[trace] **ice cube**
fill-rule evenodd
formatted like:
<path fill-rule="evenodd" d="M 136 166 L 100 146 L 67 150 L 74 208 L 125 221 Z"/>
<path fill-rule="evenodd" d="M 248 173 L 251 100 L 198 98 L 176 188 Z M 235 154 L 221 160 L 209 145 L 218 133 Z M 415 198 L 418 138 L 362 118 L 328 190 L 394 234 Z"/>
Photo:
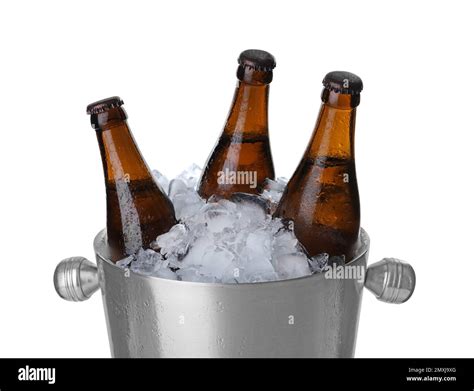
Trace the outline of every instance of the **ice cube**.
<path fill-rule="evenodd" d="M 256 231 L 248 233 L 244 243 L 239 253 L 239 263 L 238 265 L 243 271 L 237 280 L 239 282 L 255 282 L 273 280 L 277 278 L 274 268 L 271 262 L 271 235 L 269 231 L 264 229 L 260 229 Z"/>
<path fill-rule="evenodd" d="M 206 276 L 199 273 L 198 269 L 197 269 L 193 267 L 188 267 L 190 268 L 184 268 L 177 271 L 176 270 L 176 274 L 179 280 L 184 281 L 195 282 L 208 283 L 212 283 L 217 282 L 216 279 L 210 276 Z"/>
<path fill-rule="evenodd" d="M 186 281 L 200 282 L 199 275 L 197 269 L 190 267 L 186 267 L 188 268 L 183 268 L 176 271 L 176 274 L 179 280 Z"/>
<path fill-rule="evenodd" d="M 285 255 L 289 254 L 293 254 L 297 253 L 301 251 L 301 247 L 298 240 L 295 235 L 294 232 L 286 229 L 282 225 L 282 229 L 279 230 L 274 234 L 272 244 L 272 252 L 273 256 Z"/>
<path fill-rule="evenodd" d="M 239 207 L 243 208 L 247 207 L 252 208 L 258 208 L 258 210 L 266 214 L 269 213 L 269 204 L 267 200 L 258 195 L 240 192 L 235 192 L 229 199 Z"/>
<path fill-rule="evenodd" d="M 169 191 L 169 185 L 170 183 L 167 177 L 157 170 L 153 170 L 152 173 L 156 181 L 166 195 Z"/>
<path fill-rule="evenodd" d="M 173 280 L 177 280 L 178 278 L 177 274 L 169 269 L 170 268 L 160 268 L 154 275 L 154 276 L 166 279 Z"/>
<path fill-rule="evenodd" d="M 243 193 L 235 193 L 230 199 L 236 204 L 237 222 L 236 226 L 240 229 L 251 229 L 254 227 L 262 226 L 270 218 L 268 214 L 270 210 L 268 202 L 259 196 Z"/>
<path fill-rule="evenodd" d="M 183 220 L 184 225 L 185 224 L 190 235 L 190 243 L 194 243 L 194 241 L 203 236 L 207 235 L 207 227 L 206 227 L 202 217 L 199 213 L 199 215 L 195 215 L 187 218 Z"/>
<path fill-rule="evenodd" d="M 174 197 L 180 194 L 184 194 L 188 192 L 189 190 L 184 181 L 180 179 L 176 178 L 170 181 L 169 186 L 169 196 L 172 201 L 173 201 Z"/>
<path fill-rule="evenodd" d="M 137 273 L 147 275 L 153 275 L 154 273 L 162 268 L 166 268 L 168 264 L 161 255 L 161 254 L 156 252 L 151 249 L 140 249 L 137 254 L 135 259 L 130 265 L 130 270 Z"/>
<path fill-rule="evenodd" d="M 210 252 L 217 250 L 216 249 L 213 238 L 208 236 L 204 236 L 197 239 L 190 248 L 186 256 L 182 259 L 181 264 L 181 268 L 190 267 L 201 267 L 204 261 L 204 256 Z"/>
<path fill-rule="evenodd" d="M 221 204 L 219 203 L 207 203 L 203 208 L 201 212 L 203 213 L 203 221 L 207 228 L 207 231 L 211 233 L 219 233 L 223 231 L 227 228 L 232 229 L 235 225 L 236 220 L 233 212 Z"/>
<path fill-rule="evenodd" d="M 181 173 L 179 174 L 177 178 L 183 181 L 189 189 L 195 189 L 201 175 L 202 170 L 197 164 L 193 164 L 187 168 Z"/>
<path fill-rule="evenodd" d="M 287 184 L 288 180 L 284 177 L 281 177 L 274 180 L 267 178 L 266 178 L 263 184 L 263 189 L 269 191 L 273 191 L 277 192 L 281 194 L 284 190 Z"/>
<path fill-rule="evenodd" d="M 287 186 L 289 179 L 285 177 L 278 177 L 276 180 L 276 181 L 280 187 L 281 190 L 285 190 L 283 189 Z"/>
<path fill-rule="evenodd" d="M 273 215 L 277 208 L 285 188 L 287 184 L 287 178 L 279 178 L 276 180 L 272 180 L 268 178 L 264 181 L 263 190 L 261 197 L 269 201 L 270 211 Z"/>
<path fill-rule="evenodd" d="M 127 257 L 116 262 L 116 265 L 122 268 L 128 268 L 130 265 L 135 259 L 136 258 L 135 255 L 131 255 Z"/>
<path fill-rule="evenodd" d="M 309 266 L 307 257 L 302 254 L 289 254 L 277 256 L 274 260 L 275 269 L 280 279 L 289 279 L 301 277 L 306 276 L 311 274 Z"/>
<path fill-rule="evenodd" d="M 322 272 L 326 269 L 328 265 L 329 255 L 326 253 L 322 253 L 312 257 L 309 261 L 310 268 L 312 273 L 317 273 Z"/>
<path fill-rule="evenodd" d="M 236 281 L 240 283 L 253 283 L 260 282 L 278 280 L 278 275 L 269 259 L 270 258 L 261 258 L 257 260 L 255 259 L 250 259 L 246 262 L 242 264 L 240 268 L 241 270 L 240 276 L 236 278 Z"/>
<path fill-rule="evenodd" d="M 208 249 L 204 255 L 203 254 L 202 264 L 199 270 L 200 274 L 209 277 L 213 277 L 217 280 L 222 281 L 222 279 L 228 279 L 232 274 L 234 268 L 233 266 L 234 254 L 225 248 L 220 248 L 218 247 L 214 249 Z"/>
<path fill-rule="evenodd" d="M 193 216 L 198 213 L 205 203 L 205 201 L 201 199 L 197 193 L 193 191 L 185 191 L 187 192 L 176 194 L 172 199 L 174 207 L 177 220 L 184 220 Z"/>
<path fill-rule="evenodd" d="M 219 205 L 231 213 L 235 213 L 237 209 L 237 205 L 233 202 L 226 199 L 221 199 L 217 201 L 218 206 Z"/>
<path fill-rule="evenodd" d="M 169 254 L 168 256 L 167 254 L 166 260 L 168 263 L 168 268 L 169 268 L 174 271 L 175 271 L 181 267 L 182 267 L 182 263 L 181 262 L 182 256 L 178 256 L 173 254 Z"/>
<path fill-rule="evenodd" d="M 162 255 L 167 259 L 170 255 L 174 255 L 178 257 L 183 256 L 187 253 L 192 239 L 190 233 L 184 224 L 175 224 L 168 232 L 158 236 L 154 243 L 152 243 L 152 249 L 159 250 Z"/>
<path fill-rule="evenodd" d="M 222 232 L 218 234 L 214 234 L 214 238 L 216 242 L 219 246 L 224 247 L 233 252 L 237 257 L 236 262 L 239 262 L 239 260 L 242 256 L 242 252 L 246 245 L 247 236 L 250 233 L 246 230 L 237 230 L 230 228 L 225 228 Z"/>
<path fill-rule="evenodd" d="M 271 253 L 271 237 L 270 232 L 264 229 L 261 229 L 253 232 L 250 232 L 247 236 L 245 246 L 245 253 L 248 258 L 253 260 L 254 259 L 257 261 L 262 258 L 270 259 Z"/>
<path fill-rule="evenodd" d="M 341 266 L 345 265 L 345 256 L 343 255 L 331 255 L 330 257 L 329 255 L 328 264 L 331 266 Z"/>

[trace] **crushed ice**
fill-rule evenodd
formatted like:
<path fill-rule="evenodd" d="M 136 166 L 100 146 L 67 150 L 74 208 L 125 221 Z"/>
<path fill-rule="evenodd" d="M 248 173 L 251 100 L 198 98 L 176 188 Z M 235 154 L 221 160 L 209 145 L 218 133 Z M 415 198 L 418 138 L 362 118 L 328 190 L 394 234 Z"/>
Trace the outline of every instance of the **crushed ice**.
<path fill-rule="evenodd" d="M 153 171 L 156 180 L 173 202 L 179 223 L 172 227 L 169 232 L 158 236 L 151 249 L 141 249 L 137 254 L 121 260 L 116 264 L 140 274 L 185 281 L 224 283 L 247 283 L 280 280 L 300 277 L 323 271 L 328 265 L 329 257 L 326 253 L 308 259 L 294 234 L 292 225 L 271 216 L 279 201 L 287 182 L 285 178 L 274 180 L 267 179 L 261 196 L 239 193 L 234 194 L 230 200 L 210 198 L 207 202 L 198 195 L 196 188 L 202 170 L 195 164 L 170 181 L 158 171 Z"/>

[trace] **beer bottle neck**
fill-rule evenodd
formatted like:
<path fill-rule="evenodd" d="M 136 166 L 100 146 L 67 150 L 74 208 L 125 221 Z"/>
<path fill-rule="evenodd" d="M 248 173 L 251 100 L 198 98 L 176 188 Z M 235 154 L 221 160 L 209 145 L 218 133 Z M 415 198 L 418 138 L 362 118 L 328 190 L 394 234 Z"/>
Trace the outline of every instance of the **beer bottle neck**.
<path fill-rule="evenodd" d="M 326 157 L 340 159 L 354 159 L 354 137 L 356 114 L 356 107 L 358 103 L 358 95 L 356 98 L 352 95 L 338 93 L 324 89 L 322 95 L 323 102 L 320 111 L 316 126 L 307 153 L 311 158 Z"/>
<path fill-rule="evenodd" d="M 105 179 L 109 182 L 116 182 L 123 179 L 127 182 L 134 180 L 144 180 L 149 179 L 151 175 L 149 169 L 140 152 L 136 144 L 126 120 L 127 116 L 125 112 L 122 108 L 117 108 L 95 115 L 91 117 L 91 122 L 96 131 L 103 163 Z"/>
<path fill-rule="evenodd" d="M 242 81 L 238 82 L 233 102 L 225 127 L 224 132 L 234 136 L 239 134 L 268 135 L 268 104 L 269 84 L 252 84 Z"/>

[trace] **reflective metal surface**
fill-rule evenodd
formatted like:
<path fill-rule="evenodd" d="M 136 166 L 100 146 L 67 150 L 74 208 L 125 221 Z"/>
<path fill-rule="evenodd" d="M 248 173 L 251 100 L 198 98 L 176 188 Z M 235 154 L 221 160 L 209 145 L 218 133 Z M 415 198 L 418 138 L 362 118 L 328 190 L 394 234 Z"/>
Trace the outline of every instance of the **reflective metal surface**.
<path fill-rule="evenodd" d="M 235 285 L 182 282 L 142 276 L 119 268 L 106 260 L 102 255 L 106 248 L 102 232 L 96 237 L 95 248 L 112 355 L 116 357 L 352 357 L 354 353 L 363 282 L 352 279 L 326 279 L 323 274 L 286 281 Z M 350 264 L 366 267 L 368 242 L 356 260 Z"/>
<path fill-rule="evenodd" d="M 416 278 L 414 270 L 411 265 L 395 258 L 386 258 L 368 267 L 366 277 L 365 286 L 380 300 L 386 302 L 399 304 L 408 300 L 414 292 L 416 282 Z"/>
<path fill-rule="evenodd" d="M 357 257 L 336 273 L 323 273 L 291 280 L 250 284 L 212 284 L 175 281 L 140 275 L 116 266 L 108 260 L 104 230 L 94 240 L 97 268 L 84 258 L 76 257 L 61 261 L 55 272 L 55 286 L 59 295 L 68 300 L 85 300 L 100 286 L 102 295 L 112 356 L 117 357 L 352 357 L 354 353 L 362 294 L 364 284 L 381 301 L 400 303 L 409 299 L 415 287 L 415 275 L 412 266 L 395 259 L 385 259 L 367 268 L 369 236 L 362 230 L 362 244 Z"/>
<path fill-rule="evenodd" d="M 97 266 L 83 257 L 71 257 L 60 262 L 57 266 L 54 273 L 54 282 L 55 288 L 59 296 L 66 300 L 73 301 L 83 301 L 88 299 L 99 287 L 97 268 Z"/>

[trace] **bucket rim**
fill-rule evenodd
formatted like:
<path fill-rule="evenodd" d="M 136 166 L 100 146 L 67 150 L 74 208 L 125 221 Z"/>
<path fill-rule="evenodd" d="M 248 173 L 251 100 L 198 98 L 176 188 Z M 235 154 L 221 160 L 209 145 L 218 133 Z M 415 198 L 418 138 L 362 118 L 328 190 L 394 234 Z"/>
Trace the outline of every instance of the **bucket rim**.
<path fill-rule="evenodd" d="M 135 278 L 142 278 L 147 280 L 152 279 L 172 284 L 187 284 L 189 287 L 193 285 L 202 287 L 227 288 L 249 287 L 279 285 L 291 282 L 299 282 L 303 280 L 316 279 L 321 279 L 325 276 L 322 272 L 296 278 L 249 283 L 217 283 L 207 282 L 185 281 L 168 279 L 160 277 L 140 274 L 129 269 L 122 268 L 114 263 L 105 255 L 107 247 L 106 240 L 106 230 L 105 228 L 99 231 L 94 239 L 94 250 L 97 258 L 109 266 L 121 272 L 128 270 L 131 276 Z M 344 267 L 353 265 L 364 259 L 369 250 L 370 244 L 370 238 L 367 232 L 361 227 L 360 230 L 360 245 L 356 256 L 349 262 L 344 265 Z"/>

